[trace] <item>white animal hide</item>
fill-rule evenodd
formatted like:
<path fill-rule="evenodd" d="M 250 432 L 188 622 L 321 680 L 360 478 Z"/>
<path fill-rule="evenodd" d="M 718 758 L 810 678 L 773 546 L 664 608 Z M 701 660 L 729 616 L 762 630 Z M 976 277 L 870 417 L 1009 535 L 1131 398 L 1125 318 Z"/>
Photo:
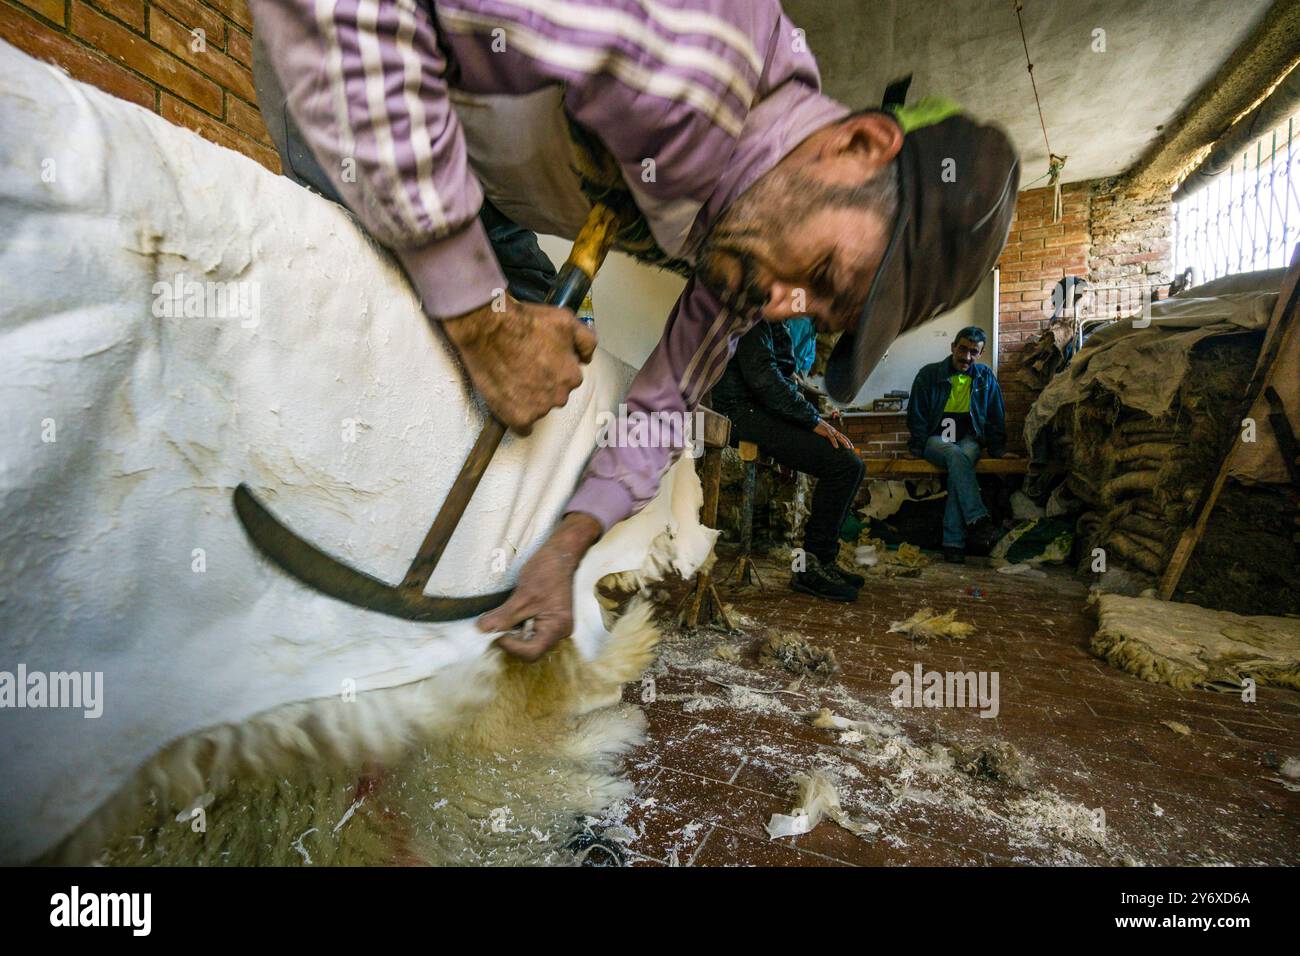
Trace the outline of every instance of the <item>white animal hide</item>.
<path fill-rule="evenodd" d="M 154 115 L 88 87 L 0 42 L 0 382 L 5 410 L 0 446 L 0 670 L 103 672 L 103 714 L 88 720 L 79 708 L 0 710 L 0 862 L 31 859 L 69 835 L 163 748 L 211 727 L 233 727 L 282 705 L 404 685 L 445 674 L 448 697 L 469 693 L 453 675 L 474 672 L 491 640 L 470 622 L 417 624 L 360 610 L 308 590 L 257 556 L 234 516 L 230 492 L 247 481 L 288 525 L 329 553 L 386 581 L 399 582 L 485 419 L 449 347 L 425 319 L 399 269 L 364 237 L 344 210 Z M 599 414 L 618 405 L 632 370 L 599 351 L 578 390 L 526 439 L 505 439 L 430 583 L 428 594 L 469 595 L 506 588 L 556 523 L 592 448 Z M 607 635 L 591 588 L 602 573 L 673 563 L 687 575 L 708 555 L 715 534 L 698 526 L 699 487 L 688 459 L 668 473 L 658 499 L 590 551 L 575 581 L 576 645 L 593 658 Z M 257 315 L 166 315 L 157 289 L 181 281 L 234 283 L 258 304 Z"/>

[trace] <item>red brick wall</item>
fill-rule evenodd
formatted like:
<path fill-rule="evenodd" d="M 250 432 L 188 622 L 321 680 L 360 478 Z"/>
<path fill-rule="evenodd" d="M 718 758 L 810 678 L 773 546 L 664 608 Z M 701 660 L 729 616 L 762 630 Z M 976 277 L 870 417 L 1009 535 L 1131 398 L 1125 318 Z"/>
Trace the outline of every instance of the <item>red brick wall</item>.
<path fill-rule="evenodd" d="M 869 458 L 895 458 L 906 457 L 908 436 L 905 413 L 894 414 L 848 415 L 844 417 L 842 430 L 853 442 L 862 455 Z"/>
<path fill-rule="evenodd" d="M 1091 185 L 1086 183 L 1069 185 L 1062 190 L 1063 212 L 1061 222 L 1051 222 L 1052 189 L 1028 190 L 1020 194 L 1007 245 L 998 263 L 1000 269 L 999 304 L 999 357 L 998 378 L 1006 403 L 1009 449 L 1023 453 L 1022 430 L 1026 414 L 1037 394 L 1019 376 L 1020 354 L 1025 345 L 1034 341 L 1051 319 L 1051 293 L 1055 285 L 1063 276 L 1086 274 L 1091 240 L 1089 228 Z"/>
<path fill-rule="evenodd" d="M 0 37 L 31 55 L 62 67 L 75 78 L 151 110 L 223 146 L 240 151 L 278 173 L 281 167 L 257 108 L 251 72 L 251 18 L 244 0 L 0 0 Z"/>

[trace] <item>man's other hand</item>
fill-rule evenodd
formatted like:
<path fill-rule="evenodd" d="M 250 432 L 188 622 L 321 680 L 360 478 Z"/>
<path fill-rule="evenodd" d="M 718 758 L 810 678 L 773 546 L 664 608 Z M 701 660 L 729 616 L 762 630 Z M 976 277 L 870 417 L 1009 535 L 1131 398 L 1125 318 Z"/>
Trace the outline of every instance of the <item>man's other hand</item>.
<path fill-rule="evenodd" d="M 536 661 L 557 641 L 570 635 L 573 629 L 572 578 L 583 556 L 602 533 L 600 523 L 589 515 L 575 511 L 567 515 L 545 543 L 523 567 L 514 592 L 506 603 L 481 617 L 477 624 L 483 632 L 513 631 L 531 620 L 532 633 L 505 634 L 496 641 L 503 650 L 526 661 Z"/>
<path fill-rule="evenodd" d="M 507 295 L 502 309 L 500 299 L 465 315 L 443 321 L 443 328 L 459 352 L 474 385 L 498 419 L 518 434 L 528 434 L 532 425 L 552 409 L 566 404 L 570 392 L 582 382 L 581 365 L 590 361 L 596 346 L 596 334 L 566 309 L 546 305 L 521 302 Z"/>
<path fill-rule="evenodd" d="M 854 446 L 852 442 L 847 436 L 840 432 L 825 419 L 820 419 L 814 429 L 815 433 L 827 439 L 833 446 L 842 447 L 853 451 Z"/>

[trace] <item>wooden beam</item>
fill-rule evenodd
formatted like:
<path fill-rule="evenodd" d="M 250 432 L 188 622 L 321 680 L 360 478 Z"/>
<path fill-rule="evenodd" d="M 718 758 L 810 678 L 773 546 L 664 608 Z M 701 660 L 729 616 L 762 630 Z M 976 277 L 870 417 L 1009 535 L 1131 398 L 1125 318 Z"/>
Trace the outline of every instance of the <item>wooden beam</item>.
<path fill-rule="evenodd" d="M 943 470 L 926 460 L 909 458 L 895 459 L 864 458 L 867 478 L 885 478 L 945 474 Z M 977 461 L 975 468 L 976 472 L 981 474 L 1020 475 L 1027 473 L 1029 461 L 1024 458 L 1012 458 L 990 459 L 983 458 Z"/>
<path fill-rule="evenodd" d="M 1240 422 L 1250 411 L 1261 392 L 1270 384 L 1277 369 L 1274 359 L 1283 352 L 1290 336 L 1297 334 L 1300 324 L 1294 321 L 1300 290 L 1300 245 L 1298 245 L 1283 283 L 1260 355 L 1243 401 L 1235 417 L 1234 428 L 1240 429 Z M 1159 594 L 1164 601 L 1171 599 L 1191 558 L 1205 531 L 1214 508 L 1228 479 L 1234 458 L 1241 446 L 1240 431 L 1234 437 L 1222 462 L 1215 480 L 1199 503 L 1196 520 L 1182 535 L 1161 578 Z"/>
<path fill-rule="evenodd" d="M 1198 162 L 1218 138 L 1240 117 L 1255 107 L 1300 60 L 1295 37 L 1300 34 L 1300 0 L 1276 0 L 1257 27 L 1238 47 L 1125 176 L 1127 186 L 1137 192 L 1171 185 L 1194 163 Z M 1181 24 L 1172 29 L 1199 29 L 1208 25 Z"/>
<path fill-rule="evenodd" d="M 702 416 L 704 444 L 706 448 L 719 448 L 726 447 L 729 441 L 731 423 L 727 417 L 703 406 L 699 406 L 696 411 Z"/>

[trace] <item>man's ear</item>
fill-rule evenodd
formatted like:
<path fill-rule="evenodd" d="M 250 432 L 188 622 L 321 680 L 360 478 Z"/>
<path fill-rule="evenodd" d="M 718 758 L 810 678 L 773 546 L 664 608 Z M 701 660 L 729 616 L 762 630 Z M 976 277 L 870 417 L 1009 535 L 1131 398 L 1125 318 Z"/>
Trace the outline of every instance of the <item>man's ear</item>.
<path fill-rule="evenodd" d="M 852 116 L 836 125 L 832 134 L 823 145 L 822 159 L 842 158 L 856 160 L 868 171 L 873 172 L 884 167 L 896 157 L 903 143 L 903 130 L 893 117 L 883 112 L 871 111 Z"/>

